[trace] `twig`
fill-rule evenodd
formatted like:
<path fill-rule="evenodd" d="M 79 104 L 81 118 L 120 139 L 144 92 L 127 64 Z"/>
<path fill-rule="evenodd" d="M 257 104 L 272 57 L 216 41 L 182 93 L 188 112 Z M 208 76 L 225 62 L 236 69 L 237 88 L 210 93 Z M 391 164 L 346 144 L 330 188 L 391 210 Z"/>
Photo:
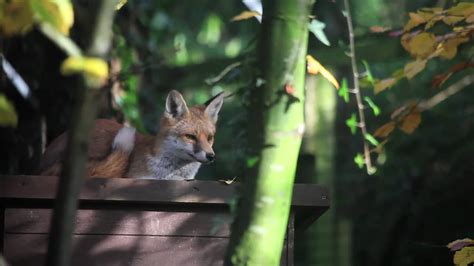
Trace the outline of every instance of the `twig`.
<path fill-rule="evenodd" d="M 464 77 L 444 90 L 438 93 L 429 99 L 423 101 L 418 104 L 418 107 L 420 111 L 425 111 L 431 109 L 443 101 L 465 88 L 474 83 L 474 75 L 469 75 Z"/>
<path fill-rule="evenodd" d="M 205 81 L 208 85 L 212 85 L 218 82 L 223 78 L 232 70 L 242 65 L 242 62 L 236 62 L 232 64 L 231 64 L 228 66 L 220 73 L 216 76 L 215 77 L 206 79 Z"/>
<path fill-rule="evenodd" d="M 364 107 L 362 100 L 359 83 L 359 75 L 356 58 L 354 38 L 354 33 L 351 15 L 350 11 L 349 0 L 344 0 L 344 4 L 346 12 L 345 17 L 346 15 L 347 24 L 349 33 L 350 49 L 350 54 L 353 76 L 353 80 L 354 86 L 353 90 L 356 97 L 358 113 L 359 115 L 359 122 L 362 134 L 364 150 L 364 160 L 366 165 L 367 173 L 369 174 L 373 174 L 373 169 L 371 160 L 370 153 L 369 145 L 365 138 L 367 132 L 365 120 Z"/>
<path fill-rule="evenodd" d="M 39 30 L 50 40 L 53 42 L 62 50 L 69 56 L 81 56 L 82 52 L 80 48 L 69 38 L 62 34 L 49 24 L 45 23 L 41 23 L 39 26 Z"/>

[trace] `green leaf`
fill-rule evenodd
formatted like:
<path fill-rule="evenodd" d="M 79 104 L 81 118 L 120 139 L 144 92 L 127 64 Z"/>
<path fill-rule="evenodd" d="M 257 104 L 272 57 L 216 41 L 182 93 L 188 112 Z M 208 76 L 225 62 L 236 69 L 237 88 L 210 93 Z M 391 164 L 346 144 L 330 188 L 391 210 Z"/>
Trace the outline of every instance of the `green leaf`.
<path fill-rule="evenodd" d="M 0 94 L 0 126 L 5 127 L 16 127 L 18 123 L 18 117 L 15 109 L 12 103 L 2 94 Z"/>
<path fill-rule="evenodd" d="M 308 26 L 309 31 L 313 33 L 317 39 L 327 46 L 330 46 L 330 43 L 325 34 L 323 30 L 326 26 L 323 22 L 313 19 Z"/>
<path fill-rule="evenodd" d="M 380 144 L 378 140 L 370 134 L 368 133 L 365 134 L 365 139 L 373 145 L 377 147 Z"/>
<path fill-rule="evenodd" d="M 373 83 L 369 81 L 367 76 L 365 76 L 359 79 L 359 86 L 362 88 L 370 88 L 374 87 L 374 85 L 376 81 L 373 82 Z"/>
<path fill-rule="evenodd" d="M 372 110 L 375 116 L 378 116 L 381 112 L 380 108 L 368 97 L 366 97 L 368 96 L 364 97 L 364 99 L 368 104 Z"/>
<path fill-rule="evenodd" d="M 370 70 L 370 68 L 368 62 L 366 60 L 362 60 L 362 62 L 366 70 L 366 75 L 367 81 L 368 81 L 373 85 L 375 81 L 375 80 Z"/>
<path fill-rule="evenodd" d="M 251 168 L 256 165 L 259 160 L 259 157 L 258 156 L 255 156 L 247 158 L 246 162 L 247 168 Z"/>
<path fill-rule="evenodd" d="M 352 113 L 351 117 L 350 118 L 346 120 L 346 124 L 350 129 L 352 134 L 355 135 L 357 130 L 358 124 L 357 118 L 355 113 Z"/>
<path fill-rule="evenodd" d="M 348 103 L 349 101 L 349 92 L 347 82 L 348 81 L 344 78 L 342 81 L 340 89 L 338 91 L 338 95 L 343 98 L 344 102 Z"/>
<path fill-rule="evenodd" d="M 358 154 L 354 157 L 354 161 L 361 170 L 363 168 L 365 163 L 363 155 L 360 153 L 356 153 Z"/>

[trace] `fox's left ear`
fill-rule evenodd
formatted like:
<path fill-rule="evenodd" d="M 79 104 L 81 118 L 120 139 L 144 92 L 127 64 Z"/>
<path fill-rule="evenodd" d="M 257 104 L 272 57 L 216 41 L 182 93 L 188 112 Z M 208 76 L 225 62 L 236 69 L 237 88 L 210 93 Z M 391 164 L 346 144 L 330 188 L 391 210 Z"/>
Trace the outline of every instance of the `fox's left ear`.
<path fill-rule="evenodd" d="M 206 107 L 204 112 L 213 123 L 216 123 L 218 118 L 218 114 L 222 106 L 224 98 L 224 94 L 225 93 L 221 92 L 207 101 L 205 104 Z"/>

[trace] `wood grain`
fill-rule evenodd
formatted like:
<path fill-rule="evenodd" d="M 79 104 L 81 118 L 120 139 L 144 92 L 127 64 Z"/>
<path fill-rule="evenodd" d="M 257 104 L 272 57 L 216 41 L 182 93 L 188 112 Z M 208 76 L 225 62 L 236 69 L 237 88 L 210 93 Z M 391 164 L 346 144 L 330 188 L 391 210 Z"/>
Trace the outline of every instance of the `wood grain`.
<path fill-rule="evenodd" d="M 77 216 L 74 234 L 98 234 L 121 235 L 176 236 L 226 237 L 230 236 L 230 215 L 225 213 L 162 212 L 144 211 L 86 210 L 79 210 Z M 42 209 L 6 209 L 5 214 L 5 233 L 26 234 L 46 234 L 49 232 L 52 210 Z"/>
<path fill-rule="evenodd" d="M 239 183 L 228 185 L 221 182 L 209 181 L 183 181 L 91 178 L 86 180 L 80 194 L 80 209 L 76 218 L 76 226 L 73 239 L 73 265 L 222 265 L 230 231 L 231 217 L 229 213 L 228 202 L 236 197 Z M 59 179 L 55 177 L 29 176 L 0 176 L 0 228 L 2 232 L 0 239 L 0 249 L 12 265 L 41 265 L 44 260 L 55 194 Z M 329 206 L 329 195 L 326 189 L 318 185 L 298 184 L 294 186 L 291 215 L 281 261 L 281 265 L 293 265 L 294 238 L 295 230 L 302 230 L 314 222 Z"/>

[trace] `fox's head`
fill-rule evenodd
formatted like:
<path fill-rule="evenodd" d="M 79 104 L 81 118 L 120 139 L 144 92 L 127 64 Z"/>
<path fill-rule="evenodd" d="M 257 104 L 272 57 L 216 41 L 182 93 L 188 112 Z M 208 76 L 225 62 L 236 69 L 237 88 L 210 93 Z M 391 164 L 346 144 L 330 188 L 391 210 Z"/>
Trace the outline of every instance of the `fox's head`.
<path fill-rule="evenodd" d="M 163 146 L 168 152 L 181 159 L 206 163 L 213 162 L 216 156 L 212 146 L 214 142 L 214 137 L 216 129 L 216 124 L 219 112 L 223 103 L 224 95 L 220 93 L 209 100 L 203 105 L 196 106 L 189 108 L 182 96 L 178 91 L 173 90 L 168 95 L 166 101 L 166 108 L 161 123 L 161 132 L 164 137 L 163 142 Z"/>

